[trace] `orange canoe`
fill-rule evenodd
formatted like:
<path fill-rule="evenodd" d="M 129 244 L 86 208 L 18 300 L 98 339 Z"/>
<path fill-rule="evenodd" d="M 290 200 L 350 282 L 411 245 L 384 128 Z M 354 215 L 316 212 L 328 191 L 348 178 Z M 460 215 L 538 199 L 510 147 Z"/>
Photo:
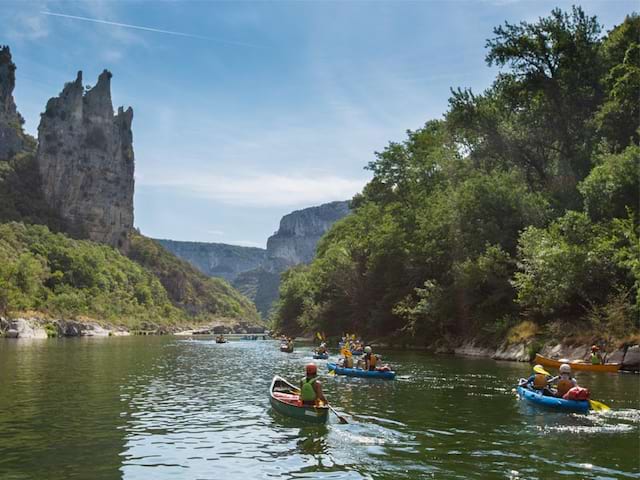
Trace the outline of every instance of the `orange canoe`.
<path fill-rule="evenodd" d="M 588 363 L 583 363 L 569 362 L 569 364 L 573 370 L 600 372 L 617 372 L 620 368 L 622 364 L 615 363 L 595 365 Z M 536 354 L 535 363 L 548 367 L 558 368 L 563 362 L 545 357 L 539 354 Z"/>

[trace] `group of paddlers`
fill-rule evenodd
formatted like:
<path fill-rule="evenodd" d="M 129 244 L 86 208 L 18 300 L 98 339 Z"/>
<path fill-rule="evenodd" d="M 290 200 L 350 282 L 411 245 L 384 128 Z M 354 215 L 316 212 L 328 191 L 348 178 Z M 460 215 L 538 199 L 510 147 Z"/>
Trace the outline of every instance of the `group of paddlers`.
<path fill-rule="evenodd" d="M 568 400 L 586 400 L 589 396 L 589 391 L 579 386 L 573 375 L 571 366 L 567 363 L 562 363 L 559 368 L 559 375 L 553 376 L 540 365 L 535 365 L 532 374 L 527 380 L 523 382 L 527 388 L 539 391 L 546 396 L 551 396 Z"/>

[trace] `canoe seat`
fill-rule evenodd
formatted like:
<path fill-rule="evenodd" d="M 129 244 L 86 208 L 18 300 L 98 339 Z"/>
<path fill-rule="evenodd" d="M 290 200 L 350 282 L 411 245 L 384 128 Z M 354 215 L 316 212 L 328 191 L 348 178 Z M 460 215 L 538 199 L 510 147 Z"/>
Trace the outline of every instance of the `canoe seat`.
<path fill-rule="evenodd" d="M 302 402 L 299 400 L 299 396 L 296 394 L 285 393 L 274 391 L 273 396 L 277 399 L 285 403 L 296 406 L 302 406 Z"/>

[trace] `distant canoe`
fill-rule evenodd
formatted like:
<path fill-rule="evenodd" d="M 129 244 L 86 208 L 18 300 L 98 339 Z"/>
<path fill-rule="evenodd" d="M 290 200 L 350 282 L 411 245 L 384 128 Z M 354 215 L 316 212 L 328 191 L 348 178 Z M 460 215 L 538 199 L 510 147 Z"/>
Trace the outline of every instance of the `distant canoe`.
<path fill-rule="evenodd" d="M 274 375 L 270 388 L 270 403 L 274 410 L 286 416 L 312 423 L 326 423 L 329 409 L 327 406 L 305 406 L 299 399 L 300 390 L 296 387 L 281 377 Z"/>
<path fill-rule="evenodd" d="M 289 353 L 293 353 L 294 349 L 293 347 L 290 347 L 286 345 L 281 345 L 280 347 L 280 351 L 282 352 Z"/>
<path fill-rule="evenodd" d="M 215 343 L 221 344 L 226 343 L 227 343 L 227 340 L 217 340 L 216 338 Z"/>
<path fill-rule="evenodd" d="M 569 364 L 573 370 L 599 372 L 617 372 L 620 368 L 622 364 L 615 363 L 595 365 L 588 363 L 583 363 L 569 362 Z M 558 368 L 565 362 L 563 362 L 545 357 L 539 354 L 536 354 L 535 363 L 540 364 L 547 367 Z"/>
<path fill-rule="evenodd" d="M 329 354 L 327 353 L 314 353 L 313 355 L 313 359 L 327 359 L 329 358 Z"/>
<path fill-rule="evenodd" d="M 378 370 L 367 370 L 352 368 L 343 368 L 334 363 L 327 363 L 327 367 L 329 371 L 335 371 L 336 374 L 354 377 L 371 378 L 379 378 L 383 379 L 392 380 L 395 378 L 395 371 L 386 370 L 382 371 Z"/>

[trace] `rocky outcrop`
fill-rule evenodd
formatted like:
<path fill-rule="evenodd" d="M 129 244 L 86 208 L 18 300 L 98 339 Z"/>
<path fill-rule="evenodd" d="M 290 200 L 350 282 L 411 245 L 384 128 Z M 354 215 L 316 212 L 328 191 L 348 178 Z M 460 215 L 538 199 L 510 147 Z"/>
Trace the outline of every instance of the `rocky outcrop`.
<path fill-rule="evenodd" d="M 209 276 L 223 278 L 228 281 L 233 282 L 241 273 L 256 269 L 263 264 L 266 258 L 266 250 L 261 248 L 246 247 L 217 243 L 192 242 L 167 240 L 158 239 L 157 241 L 168 251 L 190 263 L 199 270 Z"/>
<path fill-rule="evenodd" d="M 310 263 L 314 258 L 318 242 L 334 223 L 350 213 L 349 201 L 337 201 L 292 212 L 281 219 L 279 229 L 267 240 L 267 250 L 216 243 L 186 242 L 167 240 L 158 240 L 167 250 L 190 263 L 204 273 L 210 276 L 221 277 L 232 282 L 233 286 L 254 302 L 259 312 L 266 318 L 278 294 L 280 274 L 292 266 L 304 263 Z"/>
<path fill-rule="evenodd" d="M 8 46 L 2 46 L 0 49 L 0 160 L 7 160 L 24 148 L 24 135 L 22 131 L 23 119 L 17 110 L 13 96 L 13 92 L 15 85 L 15 73 L 16 67 L 12 60 L 11 52 Z"/>
<path fill-rule="evenodd" d="M 123 110 L 122 106 L 114 116 L 110 88 L 111 73 L 105 70 L 99 77 L 96 85 L 85 92 L 82 82 L 82 72 L 78 72 L 76 80 L 65 85 L 60 95 L 49 100 L 40 120 L 37 159 L 42 181 L 43 194 L 46 200 L 70 226 L 73 234 L 116 247 L 126 252 L 128 245 L 128 235 L 133 227 L 134 160 L 131 126 L 134 111 L 130 108 Z"/>
<path fill-rule="evenodd" d="M 350 213 L 349 202 L 345 201 L 337 201 L 318 206 L 295 211 L 281 218 L 279 229 L 267 240 L 267 254 L 269 259 L 282 260 L 290 266 L 311 262 L 313 260 L 318 242 L 334 223 Z"/>

